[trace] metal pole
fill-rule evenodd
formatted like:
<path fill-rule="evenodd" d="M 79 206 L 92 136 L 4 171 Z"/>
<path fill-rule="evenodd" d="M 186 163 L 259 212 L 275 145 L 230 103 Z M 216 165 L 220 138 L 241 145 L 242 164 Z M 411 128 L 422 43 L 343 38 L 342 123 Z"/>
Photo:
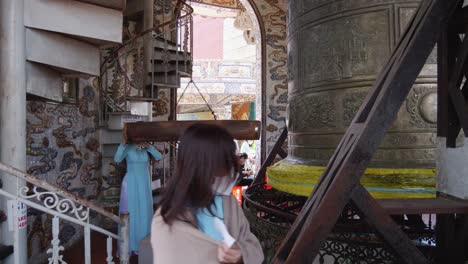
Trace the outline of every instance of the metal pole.
<path fill-rule="evenodd" d="M 149 78 L 148 74 L 153 68 L 151 61 L 153 53 L 153 34 L 152 32 L 145 35 L 143 39 L 144 57 L 143 65 L 144 79 L 143 87 L 141 87 L 142 91 L 144 90 L 146 85 L 150 82 L 153 84 L 153 78 Z M 147 30 L 153 27 L 154 9 L 154 0 L 144 0 L 144 13 L 143 30 Z"/>
<path fill-rule="evenodd" d="M 26 69 L 25 52 L 24 2 L 23 0 L 0 0 L 0 7 L 0 78 L 0 161 L 23 170 L 26 168 L 26 80 L 25 73 Z M 14 254 L 19 254 L 18 263 L 27 263 L 27 257 L 26 228 L 19 230 L 18 239 L 15 241 L 13 232 L 9 232 L 7 224 L 0 225 L 0 242 L 9 245 L 15 243 Z M 16 193 L 22 185 L 23 187 L 25 182 L 7 174 L 0 174 L 3 181 L 3 189 L 11 193 Z M 2 199 L 0 204 L 2 209 L 6 211 L 7 207 L 7 203 L 6 199 Z M 14 259 L 11 255 L 3 263 L 14 263 Z"/>

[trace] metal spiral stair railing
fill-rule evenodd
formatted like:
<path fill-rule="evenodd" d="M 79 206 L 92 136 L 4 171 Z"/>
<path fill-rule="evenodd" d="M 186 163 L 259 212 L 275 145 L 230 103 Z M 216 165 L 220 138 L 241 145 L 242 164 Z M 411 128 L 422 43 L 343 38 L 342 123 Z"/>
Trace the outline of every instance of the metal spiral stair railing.
<path fill-rule="evenodd" d="M 183 1 L 179 0 L 175 5 L 166 1 L 155 1 L 154 10 L 155 14 L 152 28 L 147 29 L 135 34 L 121 44 L 107 49 L 103 54 L 101 66 L 101 74 L 98 79 L 102 101 L 103 108 L 101 110 L 101 121 L 106 121 L 107 113 L 114 112 L 123 112 L 128 111 L 128 101 L 149 101 L 156 100 L 158 95 L 158 87 L 155 87 L 155 76 L 152 70 L 157 66 L 164 70 L 162 79 L 168 82 L 170 76 L 168 76 L 170 59 L 169 52 L 176 53 L 175 65 L 177 74 L 184 71 L 191 76 L 191 70 L 193 39 L 192 38 L 193 34 L 192 17 L 193 9 Z M 144 68 L 144 59 L 142 55 L 145 46 L 144 39 L 151 33 L 152 45 L 156 42 L 162 42 L 162 62 L 157 62 L 152 59 L 151 72 L 146 72 Z M 160 9 L 165 10 L 162 16 L 155 13 Z M 146 81 L 148 78 L 152 80 L 149 85 Z M 151 56 L 153 58 L 155 54 L 153 49 Z M 166 10 L 173 10 L 167 14 Z M 145 93 L 146 89 L 150 91 Z"/>

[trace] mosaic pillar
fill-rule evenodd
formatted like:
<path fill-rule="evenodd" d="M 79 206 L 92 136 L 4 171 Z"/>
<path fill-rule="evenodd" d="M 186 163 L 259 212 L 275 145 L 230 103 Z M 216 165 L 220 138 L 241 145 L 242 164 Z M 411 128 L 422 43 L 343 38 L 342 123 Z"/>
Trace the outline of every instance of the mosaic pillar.
<path fill-rule="evenodd" d="M 289 156 L 287 160 L 270 169 L 268 175 L 271 184 L 281 190 L 295 194 L 308 195 L 317 181 L 328 161 L 362 103 L 378 74 L 385 64 L 397 42 L 418 6 L 419 1 L 388 0 L 336 1 L 314 0 L 289 0 L 288 5 L 289 18 L 288 33 L 289 112 L 288 124 L 289 132 Z M 371 162 L 371 167 L 366 173 L 362 181 L 375 197 L 393 197 L 396 190 L 398 197 L 426 197 L 435 195 L 436 107 L 436 55 L 432 54 L 398 114 L 397 118 Z M 292 170 L 294 176 L 288 177 Z"/>

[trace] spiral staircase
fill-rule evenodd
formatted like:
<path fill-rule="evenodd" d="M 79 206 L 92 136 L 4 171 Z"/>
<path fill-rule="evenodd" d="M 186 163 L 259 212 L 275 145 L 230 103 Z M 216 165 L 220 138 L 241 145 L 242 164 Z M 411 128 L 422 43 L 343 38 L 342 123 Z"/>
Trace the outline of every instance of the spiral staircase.
<path fill-rule="evenodd" d="M 169 105 L 174 106 L 176 100 L 177 90 L 180 86 L 180 78 L 192 76 L 192 36 L 193 32 L 192 23 L 192 8 L 182 1 L 168 1 L 154 0 L 152 11 L 144 7 L 144 0 L 129 0 L 125 14 L 126 23 L 147 24 L 147 28 L 127 38 L 122 45 L 112 47 L 104 53 L 104 62 L 101 77 L 101 94 L 102 104 L 100 125 L 103 148 L 103 164 L 110 164 L 117 147 L 122 141 L 122 134 L 123 124 L 127 122 L 148 121 L 153 120 L 153 109 L 157 108 L 160 95 L 164 94 L 170 101 Z M 175 107 L 172 107 L 167 114 L 157 120 L 175 120 Z M 128 79 L 116 86 L 116 73 L 121 76 L 133 76 L 132 80 Z M 152 23 L 144 22 L 149 19 Z"/>

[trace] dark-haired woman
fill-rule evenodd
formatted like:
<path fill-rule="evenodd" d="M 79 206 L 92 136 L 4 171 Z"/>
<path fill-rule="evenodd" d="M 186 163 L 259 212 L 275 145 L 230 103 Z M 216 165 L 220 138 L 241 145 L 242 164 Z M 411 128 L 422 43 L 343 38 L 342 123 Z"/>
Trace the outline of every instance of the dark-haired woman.
<path fill-rule="evenodd" d="M 188 129 L 180 141 L 175 175 L 169 181 L 164 190 L 159 208 L 154 216 L 152 224 L 151 239 L 153 250 L 153 263 L 158 264 L 201 263 L 205 264 L 230 263 L 261 264 L 263 260 L 263 255 L 259 241 L 251 232 L 248 222 L 236 200 L 231 194 L 231 190 L 235 183 L 238 173 L 238 166 L 236 154 L 236 146 L 231 135 L 225 130 L 219 127 L 211 125 L 196 124 Z"/>

